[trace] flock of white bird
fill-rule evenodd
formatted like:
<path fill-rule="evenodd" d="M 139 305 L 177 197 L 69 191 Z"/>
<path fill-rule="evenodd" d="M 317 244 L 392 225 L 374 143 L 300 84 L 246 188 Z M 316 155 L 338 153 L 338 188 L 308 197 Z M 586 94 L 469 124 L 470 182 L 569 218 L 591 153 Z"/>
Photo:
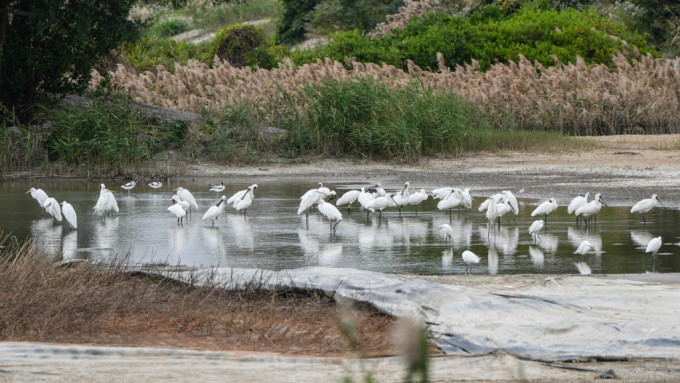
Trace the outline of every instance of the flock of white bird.
<path fill-rule="evenodd" d="M 349 212 L 356 201 L 367 214 L 374 213 L 381 219 L 383 209 L 397 207 L 400 215 L 404 206 L 414 206 L 417 215 L 419 205 L 431 196 L 423 188 L 410 194 L 408 181 L 402 188 L 392 194 L 385 191 L 380 183 L 357 190 L 349 190 L 338 198 L 336 192 L 318 183 L 317 187 L 309 190 L 300 197 L 300 204 L 296 214 L 306 213 L 307 218 L 314 207 L 329 220 L 329 228 L 331 235 L 335 234 L 337 225 L 342 221 L 342 214 L 336 206 L 342 207 L 346 206 Z M 501 217 L 512 212 L 516 218 L 519 214 L 519 205 L 514 193 L 506 190 L 485 199 L 478 207 L 478 212 L 484 212 L 489 223 L 488 233 L 497 226 L 500 230 Z M 245 215 L 252 203 L 257 184 L 253 184 L 244 190 L 237 191 L 228 199 L 224 194 L 215 205 L 210 206 L 203 216 L 202 221 L 210 221 L 213 226 L 228 204 Z M 70 230 L 77 229 L 77 217 L 73 206 L 64 200 L 60 205 L 57 200 L 48 196 L 42 189 L 32 188 L 28 191 L 43 209 L 57 221 L 61 222 L 63 216 L 69 224 Z M 445 187 L 432 190 L 431 194 L 433 199 L 438 199 L 437 208 L 442 211 L 448 210 L 450 217 L 452 209 L 458 208 L 465 212 L 472 207 L 472 198 L 469 188 L 465 189 L 450 187 Z M 575 215 L 577 225 L 582 222 L 589 226 L 595 220 L 602 207 L 607 205 L 600 194 L 596 194 L 592 200 L 588 202 L 589 192 L 572 198 L 566 212 Z M 167 210 L 177 218 L 177 225 L 183 225 L 184 218 L 191 215 L 192 209 L 198 210 L 198 204 L 190 191 L 181 187 L 177 187 L 171 199 L 173 203 Z M 558 209 L 556 198 L 551 198 L 536 207 L 531 213 L 531 217 L 539 216 L 544 219 L 534 221 L 527 231 L 536 241 L 540 241 L 539 233 L 543 230 L 551 213 Z M 93 209 L 95 214 L 103 218 L 119 211 L 118 204 L 112 192 L 101 183 L 100 195 Z M 665 207 L 656 194 L 649 199 L 642 199 L 631 208 L 630 213 L 640 213 L 646 225 L 646 214 L 655 207 Z M 460 255 L 467 265 L 466 273 L 471 272 L 472 264 L 479 264 L 480 258 L 472 252 L 467 250 Z M 662 244 L 661 236 L 648 241 L 645 253 L 652 253 L 653 262 Z M 596 249 L 589 241 L 584 240 L 573 253 L 583 255 Z M 443 224 L 439 229 L 446 243 L 454 237 L 453 228 L 448 224 Z M 209 191 L 220 193 L 226 189 L 225 184 L 209 184 Z M 590 274 L 590 268 L 583 262 L 575 264 L 582 274 Z M 137 185 L 135 180 L 120 186 L 125 190 L 130 191 Z M 147 185 L 154 189 L 162 188 L 162 182 L 154 181 Z M 329 202 L 337 198 L 335 205 Z"/>

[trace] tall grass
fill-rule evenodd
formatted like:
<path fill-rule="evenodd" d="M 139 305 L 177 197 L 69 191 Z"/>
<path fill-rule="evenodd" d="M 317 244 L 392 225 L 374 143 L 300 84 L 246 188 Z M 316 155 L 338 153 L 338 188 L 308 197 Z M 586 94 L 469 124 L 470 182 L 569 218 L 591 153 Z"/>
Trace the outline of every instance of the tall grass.
<path fill-rule="evenodd" d="M 195 24 L 202 28 L 218 29 L 235 24 L 269 18 L 274 19 L 279 16 L 281 6 L 279 2 L 275 0 L 250 0 L 244 1 L 232 2 L 216 5 L 211 1 L 190 1 L 184 9 L 182 13 L 192 18 Z M 272 30 L 275 28 L 276 20 L 271 20 Z"/>

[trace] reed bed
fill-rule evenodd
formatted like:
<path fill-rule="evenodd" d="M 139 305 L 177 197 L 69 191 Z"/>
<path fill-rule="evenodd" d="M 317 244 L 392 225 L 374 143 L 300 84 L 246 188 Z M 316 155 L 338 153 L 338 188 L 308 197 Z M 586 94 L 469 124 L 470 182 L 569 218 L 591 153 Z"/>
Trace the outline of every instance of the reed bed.
<path fill-rule="evenodd" d="M 58 267 L 34 250 L 29 242 L 19 243 L 4 235 L 0 239 L 0 305 L 0 340 L 81 343 L 107 345 L 172 347 L 220 350 L 242 350 L 322 355 L 342 355 L 350 349 L 363 355 L 379 355 L 392 354 L 394 349 L 390 343 L 393 319 L 365 305 L 342 311 L 345 318 L 348 314 L 357 331 L 351 344 L 336 323 L 342 320 L 332 299 L 314 291 L 284 289 L 276 290 L 265 289 L 256 279 L 239 291 L 225 290 L 218 282 L 199 287 L 169 279 L 132 271 L 123 258 L 104 264 L 81 263 Z"/>
<path fill-rule="evenodd" d="M 297 66 L 287 59 L 272 70 L 233 67 L 227 62 L 215 62 L 212 67 L 192 60 L 186 66 L 177 65 L 173 74 L 160 65 L 154 72 L 135 73 L 121 65 L 108 74 L 114 85 L 122 87 L 136 100 L 175 109 L 197 112 L 245 103 L 255 105 L 264 110 L 276 109 L 290 100 L 301 100 L 306 86 L 315 86 L 325 80 L 346 81 L 369 78 L 384 84 L 394 90 L 417 84 L 434 92 L 454 92 L 488 114 L 497 126 L 525 130 L 539 130 L 575 135 L 597 135 L 635 133 L 675 133 L 680 125 L 680 79 L 676 60 L 646 56 L 630 60 L 621 53 L 613 58 L 614 66 L 588 65 L 579 57 L 576 63 L 558 63 L 549 68 L 520 57 L 517 63 L 497 64 L 484 73 L 475 62 L 449 71 L 442 56 L 438 56 L 439 67 L 437 71 L 425 70 L 410 62 L 406 71 L 390 65 L 352 62 L 348 70 L 342 62 L 328 60 Z M 95 71 L 91 82 L 94 87 L 104 77 Z"/>

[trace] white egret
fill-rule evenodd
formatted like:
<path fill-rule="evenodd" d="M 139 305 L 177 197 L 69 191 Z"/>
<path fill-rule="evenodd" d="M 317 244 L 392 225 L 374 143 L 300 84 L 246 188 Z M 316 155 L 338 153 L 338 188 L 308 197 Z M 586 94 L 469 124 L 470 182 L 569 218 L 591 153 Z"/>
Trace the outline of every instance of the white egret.
<path fill-rule="evenodd" d="M 70 230 L 75 229 L 77 229 L 77 216 L 75 211 L 72 205 L 65 201 L 63 201 L 61 205 L 62 205 L 62 212 L 64 217 L 69 224 L 70 228 L 69 227 Z"/>
<path fill-rule="evenodd" d="M 452 228 L 449 224 L 444 224 L 439 227 L 439 229 L 441 232 L 441 234 L 444 238 L 445 244 L 449 242 L 449 240 L 452 240 L 454 236 L 454 232 Z"/>
<path fill-rule="evenodd" d="M 133 180 L 128 182 L 123 185 L 121 185 L 121 188 L 128 191 L 128 193 L 136 186 L 137 182 L 136 180 Z"/>
<path fill-rule="evenodd" d="M 367 188 L 362 186 L 361 191 L 361 192 L 357 199 L 363 209 L 367 210 L 367 221 L 369 213 L 368 209 L 368 205 L 373 201 L 374 197 L 373 195 L 367 192 Z"/>
<path fill-rule="evenodd" d="M 183 187 L 179 187 L 171 191 L 176 191 L 176 192 L 180 199 L 187 202 L 190 204 L 189 214 L 191 214 L 191 207 L 195 208 L 193 209 L 198 209 L 198 206 L 196 201 L 192 194 L 189 190 L 185 189 Z"/>
<path fill-rule="evenodd" d="M 601 194 L 597 193 L 592 201 L 587 203 L 575 210 L 576 217 L 580 217 L 586 221 L 586 224 L 590 224 L 592 218 L 588 219 L 588 217 L 592 217 L 597 215 L 603 206 L 608 206 L 602 199 Z"/>
<path fill-rule="evenodd" d="M 343 194 L 336 202 L 336 206 L 342 206 L 347 205 L 348 213 L 351 209 L 351 205 L 356 201 L 361 193 L 361 191 L 357 190 L 350 190 Z"/>
<path fill-rule="evenodd" d="M 642 214 L 643 219 L 643 223 L 647 224 L 646 223 L 646 213 L 653 209 L 655 207 L 660 206 L 665 209 L 665 206 L 661 202 L 655 193 L 650 199 L 644 199 L 638 202 L 631 208 L 630 213 L 634 213 L 639 212 Z"/>
<path fill-rule="evenodd" d="M 225 189 L 224 183 L 223 182 L 219 184 L 209 184 L 209 191 L 215 192 L 219 193 L 224 191 Z"/>
<path fill-rule="evenodd" d="M 462 258 L 464 262 L 465 262 L 467 266 L 466 270 L 466 274 L 471 274 L 472 266 L 472 264 L 479 264 L 480 260 L 480 259 L 477 255 L 472 252 L 468 250 L 465 250 L 462 254 Z"/>
<path fill-rule="evenodd" d="M 591 269 L 587 263 L 585 262 L 576 262 L 578 263 L 574 263 L 574 264 L 578 270 L 581 275 L 591 275 Z"/>
<path fill-rule="evenodd" d="M 247 192 L 243 194 L 241 198 L 235 201 L 233 205 L 236 211 L 244 210 L 243 214 L 245 218 L 247 212 L 247 208 L 251 206 L 254 198 L 253 189 L 258 187 L 255 185 L 247 188 Z"/>
<path fill-rule="evenodd" d="M 543 229 L 544 225 L 545 224 L 543 220 L 537 220 L 532 223 L 532 224 L 529 229 L 528 232 L 530 235 L 535 236 L 535 242 L 538 240 L 536 239 L 540 240 L 540 237 L 539 232 Z"/>
<path fill-rule="evenodd" d="M 43 206 L 45 202 L 48 198 L 48 195 L 41 189 L 40 188 L 36 189 L 32 187 L 29 191 L 26 192 L 26 194 L 30 193 L 33 199 L 34 198 L 40 206 L 41 207 L 41 211 L 44 210 Z"/>
<path fill-rule="evenodd" d="M 148 186 L 154 189 L 158 189 L 162 187 L 162 182 L 160 181 L 153 181 L 149 183 L 148 182 Z"/>
<path fill-rule="evenodd" d="M 507 201 L 512 210 L 516 217 L 519 213 L 519 205 L 517 200 L 515 196 L 511 191 L 507 190 L 506 191 L 502 191 L 503 197 L 503 201 Z"/>
<path fill-rule="evenodd" d="M 416 216 L 418 209 L 418 205 L 428 199 L 428 195 L 425 190 L 426 189 L 420 189 L 419 191 L 410 195 L 408 201 L 409 205 L 411 205 L 415 206 Z"/>
<path fill-rule="evenodd" d="M 105 186 L 102 182 L 100 191 L 100 195 L 96 204 L 93 209 L 94 209 L 94 214 L 101 216 L 108 214 L 110 215 L 112 211 L 118 213 L 119 210 L 116 199 L 111 191 L 105 188 Z"/>
<path fill-rule="evenodd" d="M 403 189 L 399 192 L 392 196 L 392 199 L 394 203 L 398 208 L 399 212 L 399 216 L 401 216 L 401 212 L 402 208 L 408 204 L 410 194 L 408 190 L 409 186 L 409 182 L 406 182 Z"/>
<path fill-rule="evenodd" d="M 187 201 L 182 201 L 177 195 L 173 195 L 172 199 L 175 203 L 166 209 L 176 216 L 178 221 L 178 226 L 183 225 L 183 218 L 187 216 L 187 211 L 190 205 Z"/>
<path fill-rule="evenodd" d="M 585 255 L 590 251 L 592 250 L 596 250 L 594 246 L 587 240 L 583 240 L 580 244 L 574 254 Z"/>
<path fill-rule="evenodd" d="M 209 208 L 204 215 L 202 219 L 203 221 L 210 220 L 212 221 L 212 226 L 214 226 L 214 222 L 219 216 L 223 211 L 226 204 L 224 203 L 227 199 L 227 197 L 223 195 L 219 201 L 214 205 Z"/>
<path fill-rule="evenodd" d="M 463 207 L 466 209 L 471 209 L 472 207 L 472 197 L 470 193 L 470 188 L 465 188 L 467 189 L 459 190 L 459 192 L 463 199 Z"/>
<path fill-rule="evenodd" d="M 568 206 L 567 209 L 568 214 L 572 214 L 573 213 L 579 208 L 584 205 L 588 202 L 587 200 L 590 194 L 588 191 L 587 193 L 578 195 L 579 196 L 574 197 Z M 576 214 L 577 223 L 579 218 Z"/>
<path fill-rule="evenodd" d="M 646 248 L 645 253 L 652 253 L 653 261 L 654 263 L 655 261 L 655 256 L 662 244 L 662 240 L 661 236 L 651 239 Z"/>
<path fill-rule="evenodd" d="M 533 217 L 537 215 L 544 215 L 545 217 L 545 222 L 547 222 L 548 215 L 552 212 L 556 210 L 558 207 L 558 205 L 555 199 L 556 198 L 550 198 L 549 200 L 544 202 L 537 207 L 531 214 L 532 218 Z"/>
<path fill-rule="evenodd" d="M 497 211 L 497 205 L 494 201 L 493 196 L 486 200 L 489 201 L 486 205 L 487 205 L 486 210 L 486 216 L 489 223 L 487 234 L 491 233 L 490 232 L 491 227 L 493 226 L 495 227 L 497 216 L 498 218 Z"/>
<path fill-rule="evenodd" d="M 338 209 L 333 205 L 324 201 L 323 199 L 319 200 L 318 208 L 319 212 L 329 219 L 330 229 L 331 233 L 335 234 L 337 225 L 342 221 L 342 215 Z M 336 221 L 335 225 L 333 225 L 333 221 Z"/>
<path fill-rule="evenodd" d="M 61 208 L 59 204 L 55 198 L 50 197 L 44 202 L 43 206 L 48 214 L 49 214 L 55 219 L 60 222 L 62 221 L 62 217 Z"/>

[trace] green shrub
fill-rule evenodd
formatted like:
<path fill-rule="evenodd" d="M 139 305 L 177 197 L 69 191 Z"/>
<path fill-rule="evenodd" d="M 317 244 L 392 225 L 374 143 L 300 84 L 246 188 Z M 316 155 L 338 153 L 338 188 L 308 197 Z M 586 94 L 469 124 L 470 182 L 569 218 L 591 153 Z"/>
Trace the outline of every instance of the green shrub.
<path fill-rule="evenodd" d="M 283 10 L 276 34 L 276 39 L 277 43 L 295 44 L 303 40 L 305 36 L 305 26 L 310 20 L 311 16 L 310 14 L 316 5 L 324 0 L 281 0 Z"/>
<path fill-rule="evenodd" d="M 104 96 L 95 98 L 90 106 L 75 108 L 61 107 L 50 112 L 48 116 L 54 127 L 45 144 L 49 159 L 53 161 L 58 160 L 69 164 L 89 166 L 103 163 L 114 166 L 120 166 L 137 163 L 142 160 L 150 158 L 154 153 L 168 148 L 180 146 L 188 130 L 186 123 L 178 122 L 162 127 L 156 126 L 148 122 L 145 117 L 135 111 L 132 101 L 124 96 Z"/>
<path fill-rule="evenodd" d="M 151 26 L 148 33 L 153 36 L 160 37 L 167 37 L 174 36 L 187 31 L 191 28 L 190 24 L 185 18 L 175 17 L 167 17 L 159 20 Z"/>
<path fill-rule="evenodd" d="M 574 62 L 579 55 L 588 63 L 610 63 L 616 51 L 628 49 L 622 40 L 635 47 L 643 54 L 652 52 L 641 35 L 629 31 L 622 26 L 600 16 L 593 10 L 581 11 L 570 9 L 560 11 L 540 6 L 541 3 L 532 2 L 525 5 L 518 11 L 507 15 L 500 6 L 490 5 L 465 17 L 459 15 L 431 14 L 422 19 L 413 18 L 404 30 L 394 30 L 393 34 L 379 39 L 373 39 L 356 31 L 334 35 L 329 44 L 316 50 L 297 52 L 292 58 L 299 64 L 326 57 L 336 60 L 352 57 L 362 62 L 388 63 L 406 69 L 406 62 L 409 58 L 422 68 L 438 69 L 436 53 L 441 52 L 449 68 L 476 60 L 484 69 L 497 62 L 504 63 L 518 60 L 520 53 L 532 61 L 536 60 L 545 66 L 554 65 L 553 55 L 563 62 Z"/>
<path fill-rule="evenodd" d="M 192 44 L 181 41 L 177 42 L 170 39 L 149 38 L 141 38 L 133 43 L 125 43 L 121 50 L 120 61 L 124 64 L 134 67 L 139 73 L 148 70 L 153 71 L 157 66 L 162 64 L 170 71 L 174 71 L 175 62 L 185 66 L 188 60 L 197 60 L 208 64 L 212 62 L 212 55 L 210 55 L 210 43 L 206 42 L 198 44 Z"/>
<path fill-rule="evenodd" d="M 275 55 L 275 50 L 269 49 L 271 43 L 266 39 L 262 28 L 255 27 L 250 25 L 235 25 L 220 30 L 211 42 L 210 51 L 210 57 L 216 56 L 223 60 L 227 60 L 233 67 L 255 66 L 259 66 L 263 68 L 270 69 L 275 66 L 278 61 Z"/>
<path fill-rule="evenodd" d="M 364 0 L 360 1 L 348 0 L 326 0 L 318 3 L 310 15 L 310 26 L 313 31 L 317 33 L 324 34 L 331 32 L 345 31 L 357 29 L 363 32 L 368 32 L 374 29 L 377 24 L 385 21 L 385 15 L 392 14 L 398 12 L 398 8 L 404 5 L 404 0 Z"/>

